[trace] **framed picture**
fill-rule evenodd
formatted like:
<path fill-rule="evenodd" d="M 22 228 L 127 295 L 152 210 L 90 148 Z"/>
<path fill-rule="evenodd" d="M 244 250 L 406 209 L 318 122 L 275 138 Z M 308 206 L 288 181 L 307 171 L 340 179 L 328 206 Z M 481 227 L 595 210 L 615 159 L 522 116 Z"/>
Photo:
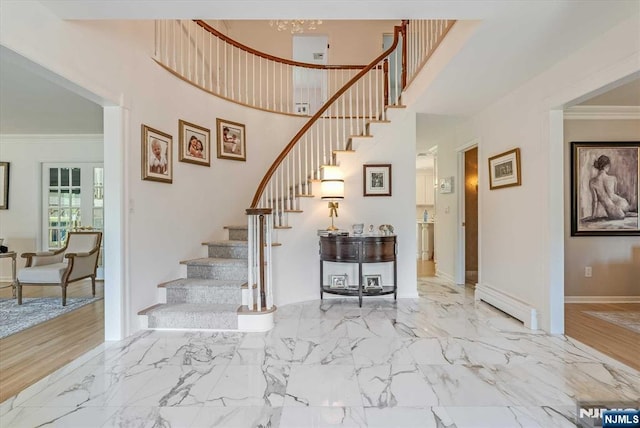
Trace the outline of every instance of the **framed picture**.
<path fill-rule="evenodd" d="M 343 289 L 348 287 L 348 275 L 346 274 L 341 274 L 337 275 L 330 275 L 329 280 L 330 278 L 330 288 L 335 289 Z"/>
<path fill-rule="evenodd" d="M 9 205 L 9 180 L 10 176 L 9 172 L 10 168 L 10 162 L 0 162 L 0 209 L 8 209 Z"/>
<path fill-rule="evenodd" d="M 367 290 L 381 290 L 382 288 L 382 282 L 381 275 L 377 274 L 379 275 L 364 275 L 363 278 L 364 289 Z"/>
<path fill-rule="evenodd" d="M 453 193 L 453 183 L 454 177 L 448 177 L 440 179 L 439 185 L 440 193 L 443 194 L 449 193 Z"/>
<path fill-rule="evenodd" d="M 142 127 L 142 179 L 161 182 L 172 183 L 173 170 L 172 167 L 172 136 L 143 124 Z"/>
<path fill-rule="evenodd" d="M 597 236 L 640 235 L 640 225 L 638 215 L 639 184 L 640 168 L 639 164 L 640 150 L 640 142 L 571 142 L 571 236 Z"/>
<path fill-rule="evenodd" d="M 245 126 L 242 124 L 225 120 L 219 118 L 216 119 L 217 127 L 217 158 L 242 161 L 246 161 L 246 139 Z"/>
<path fill-rule="evenodd" d="M 391 164 L 370 164 L 363 166 L 363 183 L 364 187 L 363 192 L 363 196 L 391 196 L 392 192 L 392 168 Z"/>
<path fill-rule="evenodd" d="M 520 148 L 516 148 L 489 158 L 488 160 L 489 170 L 489 178 L 490 190 L 501 188 L 521 185 L 520 160 Z"/>
<path fill-rule="evenodd" d="M 309 113 L 309 103 L 303 102 L 296 102 L 295 105 L 295 113 L 297 114 L 304 115 L 308 115 Z"/>
<path fill-rule="evenodd" d="M 179 161 L 206 166 L 210 166 L 210 130 L 188 122 L 179 119 Z"/>

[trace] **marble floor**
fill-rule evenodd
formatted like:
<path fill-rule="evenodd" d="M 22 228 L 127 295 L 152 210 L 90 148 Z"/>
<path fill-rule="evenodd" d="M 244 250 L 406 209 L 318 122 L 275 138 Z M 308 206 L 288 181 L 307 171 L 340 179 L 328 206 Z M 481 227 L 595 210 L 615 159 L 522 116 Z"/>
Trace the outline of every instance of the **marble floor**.
<path fill-rule="evenodd" d="M 474 301 L 472 289 L 450 285 L 434 277 L 419 280 L 419 299 L 394 300 L 367 298 L 359 309 L 356 299 L 333 299 L 279 307 L 275 329 L 267 333 L 145 331 L 119 342 L 105 343 L 0 405 L 0 427 L 298 427 L 575 427 L 576 401 L 640 401 L 640 373 L 570 338 L 529 331 L 522 324 L 486 304 Z"/>

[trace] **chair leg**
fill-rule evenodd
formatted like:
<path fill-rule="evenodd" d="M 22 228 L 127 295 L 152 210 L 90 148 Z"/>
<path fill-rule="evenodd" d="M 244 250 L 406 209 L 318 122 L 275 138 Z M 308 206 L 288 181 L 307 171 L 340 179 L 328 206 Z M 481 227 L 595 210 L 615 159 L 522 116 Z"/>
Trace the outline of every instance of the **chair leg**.
<path fill-rule="evenodd" d="M 95 287 L 95 276 L 93 276 L 91 277 L 92 285 L 92 294 L 94 298 L 96 294 Z"/>
<path fill-rule="evenodd" d="M 67 289 L 66 285 L 63 285 L 62 288 L 62 306 L 66 306 Z"/>
<path fill-rule="evenodd" d="M 16 281 L 17 300 L 18 304 L 18 305 L 22 305 L 22 284 L 18 281 Z"/>

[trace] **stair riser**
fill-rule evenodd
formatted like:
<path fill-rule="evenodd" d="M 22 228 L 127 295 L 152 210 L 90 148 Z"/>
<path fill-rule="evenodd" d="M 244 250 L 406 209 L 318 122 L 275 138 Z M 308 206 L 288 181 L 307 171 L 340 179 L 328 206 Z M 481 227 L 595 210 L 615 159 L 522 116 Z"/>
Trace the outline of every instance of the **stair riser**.
<path fill-rule="evenodd" d="M 242 292 L 241 287 L 199 287 L 177 288 L 170 288 L 166 290 L 166 303 L 182 303 L 205 304 L 236 304 L 240 305 L 242 302 Z"/>
<path fill-rule="evenodd" d="M 247 266 L 239 265 L 213 265 L 209 266 L 205 265 L 197 265 L 191 266 L 187 265 L 187 277 L 190 278 L 213 279 L 226 280 L 246 280 L 247 276 Z"/>
<path fill-rule="evenodd" d="M 248 233 L 247 229 L 229 229 L 228 232 L 229 240 L 246 241 L 248 241 Z"/>
<path fill-rule="evenodd" d="M 183 313 L 179 312 L 175 313 L 149 314 L 148 318 L 148 328 L 168 328 L 185 329 L 189 328 L 204 329 L 238 329 L 238 317 L 236 313 Z"/>
<path fill-rule="evenodd" d="M 208 257 L 213 258 L 221 258 L 244 259 L 248 258 L 248 246 L 228 246 L 208 245 Z"/>

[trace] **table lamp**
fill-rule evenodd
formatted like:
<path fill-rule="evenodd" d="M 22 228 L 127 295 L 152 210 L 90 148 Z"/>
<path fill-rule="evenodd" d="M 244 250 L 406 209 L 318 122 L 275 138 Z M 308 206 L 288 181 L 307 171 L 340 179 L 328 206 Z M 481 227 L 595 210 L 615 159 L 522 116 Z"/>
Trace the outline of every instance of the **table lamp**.
<path fill-rule="evenodd" d="M 334 217 L 338 216 L 339 201 L 344 199 L 344 180 L 340 176 L 337 167 L 333 166 L 325 166 L 323 169 L 323 178 L 321 181 L 321 199 L 328 201 L 329 215 L 331 218 L 331 225 L 326 229 L 332 231 L 339 230 L 334 225 Z"/>

